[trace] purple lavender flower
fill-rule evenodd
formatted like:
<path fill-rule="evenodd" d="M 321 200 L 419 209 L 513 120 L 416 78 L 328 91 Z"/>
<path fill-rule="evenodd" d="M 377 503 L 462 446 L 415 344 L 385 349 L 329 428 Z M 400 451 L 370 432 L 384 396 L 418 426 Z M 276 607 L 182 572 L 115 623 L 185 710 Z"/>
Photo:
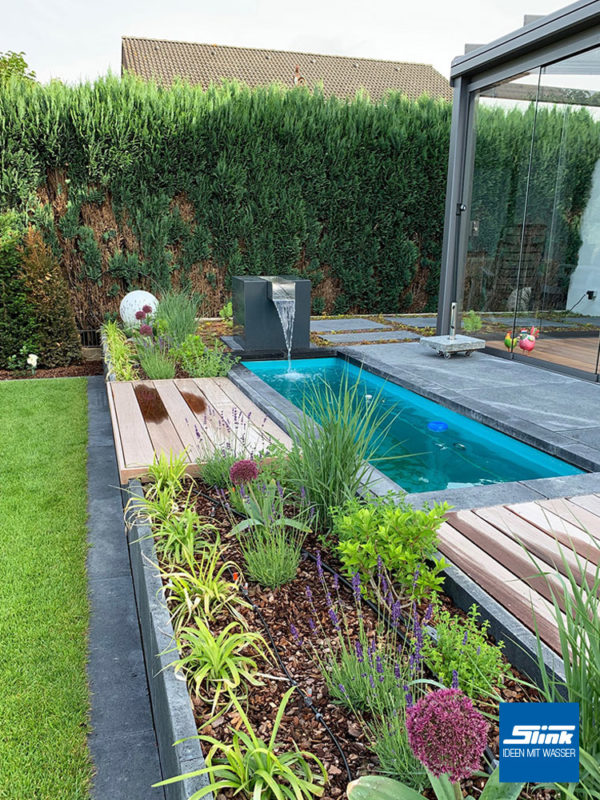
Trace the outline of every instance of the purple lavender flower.
<path fill-rule="evenodd" d="M 312 605 L 313 599 L 313 594 L 309 586 L 305 586 L 305 593 L 307 598 Z"/>
<path fill-rule="evenodd" d="M 465 631 L 465 632 L 463 639 L 462 644 L 463 648 L 467 643 L 468 639 L 468 631 Z"/>
<path fill-rule="evenodd" d="M 315 632 L 316 630 L 316 626 L 313 619 L 309 617 L 308 622 L 311 632 Z"/>
<path fill-rule="evenodd" d="M 397 625 L 399 623 L 401 616 L 401 605 L 400 601 L 396 601 L 391 608 L 391 620 L 393 625 Z"/>
<path fill-rule="evenodd" d="M 309 519 L 313 519 L 316 513 L 316 509 L 314 505 L 310 507 L 309 512 Z"/>
<path fill-rule="evenodd" d="M 376 655 L 376 672 L 380 675 L 382 675 L 384 671 L 383 669 L 383 665 L 382 660 L 380 655 Z"/>
<path fill-rule="evenodd" d="M 295 625 L 291 623 L 290 627 L 290 631 L 292 635 L 297 642 L 298 644 L 302 644 L 302 640 Z"/>
<path fill-rule="evenodd" d="M 414 573 L 413 578 L 413 592 L 415 591 L 418 580 L 420 575 L 420 571 L 419 567 L 417 567 Z"/>
<path fill-rule="evenodd" d="M 301 501 L 304 502 L 306 495 L 306 491 L 304 486 L 302 486 L 300 490 L 300 493 Z"/>
<path fill-rule="evenodd" d="M 381 579 L 383 572 L 383 562 L 382 558 L 379 554 L 377 557 L 377 563 L 378 577 Z"/>
<path fill-rule="evenodd" d="M 481 646 L 478 646 L 476 651 L 477 655 L 480 655 L 481 653 Z"/>
<path fill-rule="evenodd" d="M 457 689 L 459 688 L 458 672 L 455 668 L 452 672 L 452 687 L 450 688 Z"/>
<path fill-rule="evenodd" d="M 316 557 L 316 566 L 317 572 L 319 579 L 323 580 L 323 572 L 321 554 L 320 550 L 317 550 Z"/>
<path fill-rule="evenodd" d="M 276 483 L 277 489 L 278 494 L 280 498 L 281 499 L 285 498 L 284 497 L 284 494 L 283 489 L 278 479 Z"/>
<path fill-rule="evenodd" d="M 339 590 L 339 577 L 337 573 L 335 573 L 333 577 L 333 587 L 336 592 Z"/>
<path fill-rule="evenodd" d="M 364 653 L 362 644 L 358 638 L 355 642 L 355 650 L 358 662 L 363 664 L 364 658 Z"/>
<path fill-rule="evenodd" d="M 328 590 L 326 593 L 326 602 L 328 607 L 331 608 L 333 607 L 333 600 Z"/>
<path fill-rule="evenodd" d="M 331 621 L 333 625 L 336 630 L 339 630 L 339 620 L 338 616 L 333 607 L 330 607 L 328 613 Z"/>
<path fill-rule="evenodd" d="M 340 684 L 339 682 L 338 687 L 342 693 L 342 694 L 346 695 L 347 693 L 345 687 L 341 682 Z"/>
<path fill-rule="evenodd" d="M 399 680 L 401 676 L 400 667 L 398 663 L 394 663 L 394 675 L 397 680 Z"/>
<path fill-rule="evenodd" d="M 413 696 L 407 684 L 404 684 L 403 689 L 404 689 L 405 695 L 406 705 L 407 709 L 412 707 L 413 705 Z"/>
<path fill-rule="evenodd" d="M 425 614 L 423 618 L 423 623 L 427 623 L 431 620 L 433 611 L 433 607 L 431 603 L 430 603 L 427 608 Z"/>
<path fill-rule="evenodd" d="M 359 602 L 361 598 L 361 585 L 360 576 L 359 572 L 355 572 L 352 578 L 352 585 L 354 596 L 355 601 Z"/>
<path fill-rule="evenodd" d="M 480 768 L 481 757 L 486 746 L 489 725 L 485 719 L 473 706 L 470 700 L 463 693 L 456 689 L 440 689 L 424 695 L 413 707 L 407 709 L 406 722 L 409 743 L 415 755 L 436 778 L 445 773 L 453 783 L 468 778 Z"/>
<path fill-rule="evenodd" d="M 369 680 L 371 688 L 375 689 L 375 683 L 374 678 L 372 674 L 369 675 Z"/>

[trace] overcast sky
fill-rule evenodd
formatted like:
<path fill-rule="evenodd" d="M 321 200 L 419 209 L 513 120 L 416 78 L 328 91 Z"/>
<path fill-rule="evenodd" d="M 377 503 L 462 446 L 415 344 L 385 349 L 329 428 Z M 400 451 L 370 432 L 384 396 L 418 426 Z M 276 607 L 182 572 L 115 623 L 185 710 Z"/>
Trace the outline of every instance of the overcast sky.
<path fill-rule="evenodd" d="M 42 82 L 54 76 L 70 83 L 104 74 L 109 70 L 120 73 L 120 36 L 128 35 L 211 43 L 431 63 L 447 77 L 452 58 L 462 53 L 465 43 L 486 43 L 521 26 L 524 14 L 546 14 L 564 5 L 560 0 L 420 0 L 345 0 L 170 0 L 105 0 L 101 2 L 86 0 L 20 0 L 4 5 L 0 30 L 0 50 L 25 51 L 27 60 Z"/>

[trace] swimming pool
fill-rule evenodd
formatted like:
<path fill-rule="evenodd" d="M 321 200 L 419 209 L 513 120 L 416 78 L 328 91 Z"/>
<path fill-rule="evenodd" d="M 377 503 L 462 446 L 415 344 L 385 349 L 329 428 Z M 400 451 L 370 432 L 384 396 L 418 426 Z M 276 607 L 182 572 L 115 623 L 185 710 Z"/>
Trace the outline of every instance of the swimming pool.
<path fill-rule="evenodd" d="M 254 361 L 241 363 L 298 407 L 302 408 L 304 395 L 325 382 L 336 390 L 346 374 L 352 384 L 359 380 L 359 402 L 377 402 L 383 410 L 391 410 L 393 421 L 388 436 L 377 453 L 373 464 L 408 492 L 423 492 L 497 483 L 579 474 L 582 470 L 412 392 L 337 358 L 294 359 L 289 373 L 287 361 Z"/>

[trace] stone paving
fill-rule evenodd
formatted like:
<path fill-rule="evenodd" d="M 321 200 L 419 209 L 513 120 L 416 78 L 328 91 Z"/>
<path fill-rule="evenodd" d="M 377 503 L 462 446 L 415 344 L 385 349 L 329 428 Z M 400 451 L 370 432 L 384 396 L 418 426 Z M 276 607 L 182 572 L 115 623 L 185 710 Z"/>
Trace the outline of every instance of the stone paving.
<path fill-rule="evenodd" d="M 328 342 L 334 344 L 340 344 L 359 343 L 367 341 L 379 342 L 384 341 L 396 341 L 406 339 L 412 339 L 417 340 L 420 338 L 420 334 L 414 332 L 401 330 L 390 330 L 388 331 L 369 331 L 353 333 L 331 334 L 323 334 L 323 338 Z"/>
<path fill-rule="evenodd" d="M 310 328 L 311 332 L 320 333 L 324 333 L 336 331 L 345 331 L 374 330 L 376 329 L 385 330 L 386 326 L 383 324 L 372 320 L 359 318 L 347 318 L 345 319 L 311 319 Z"/>

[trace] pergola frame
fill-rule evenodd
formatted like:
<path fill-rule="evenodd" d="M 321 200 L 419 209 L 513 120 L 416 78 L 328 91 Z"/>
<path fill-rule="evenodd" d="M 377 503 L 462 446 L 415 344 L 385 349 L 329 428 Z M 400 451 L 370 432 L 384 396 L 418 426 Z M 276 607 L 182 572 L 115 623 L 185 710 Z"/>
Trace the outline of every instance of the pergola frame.
<path fill-rule="evenodd" d="M 449 334 L 451 302 L 461 305 L 466 251 L 469 234 L 470 206 L 475 146 L 474 128 L 476 93 L 532 70 L 575 55 L 600 45 L 600 0 L 580 0 L 571 5 L 536 20 L 512 33 L 454 59 L 451 66 L 450 82 L 453 87 L 453 104 L 450 139 L 448 173 L 437 329 L 438 334 Z"/>

